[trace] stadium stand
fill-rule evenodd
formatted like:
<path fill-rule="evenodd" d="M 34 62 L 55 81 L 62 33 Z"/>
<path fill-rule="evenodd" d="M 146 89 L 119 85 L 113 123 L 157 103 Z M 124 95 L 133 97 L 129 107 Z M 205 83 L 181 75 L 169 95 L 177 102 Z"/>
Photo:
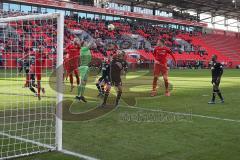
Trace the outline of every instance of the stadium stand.
<path fill-rule="evenodd" d="M 239 39 L 232 37 L 228 37 L 221 35 L 207 35 L 200 38 L 210 47 L 208 48 L 212 47 L 212 52 L 216 52 L 216 53 L 220 54 L 226 58 L 226 61 L 232 63 L 232 66 L 234 66 L 238 64 L 240 64 L 240 50 L 239 46 L 240 42 L 240 39 Z"/>
<path fill-rule="evenodd" d="M 195 61 L 194 64 L 198 61 L 203 61 L 206 67 L 210 59 L 212 54 L 217 54 L 220 61 L 231 67 L 240 63 L 240 56 L 240 51 L 236 44 L 239 44 L 240 40 L 232 37 L 227 38 L 217 35 L 203 35 L 199 32 L 187 32 L 179 30 L 169 29 L 150 23 L 122 21 L 109 21 L 94 19 L 86 19 L 78 17 L 74 17 L 66 16 L 65 25 L 65 44 L 68 44 L 75 36 L 69 31 L 82 30 L 88 33 L 88 34 L 99 42 L 97 48 L 92 50 L 92 53 L 95 58 L 103 59 L 103 54 L 110 54 L 109 49 L 105 47 L 107 43 L 116 43 L 120 46 L 126 42 L 125 36 L 131 37 L 130 38 L 131 43 L 136 37 L 142 37 L 142 39 L 130 45 L 129 49 L 136 50 L 143 60 L 153 60 L 151 52 L 151 47 L 146 47 L 146 42 L 150 42 L 153 47 L 156 43 L 157 39 L 164 39 L 168 47 L 170 47 L 174 52 L 177 60 L 179 64 L 190 63 L 182 61 Z M 44 23 L 45 28 L 43 29 L 44 33 L 35 34 L 31 34 L 32 32 L 36 33 L 40 29 L 38 24 L 31 22 L 28 24 L 23 24 L 24 28 L 18 28 L 16 22 L 11 23 L 11 27 L 15 29 L 18 36 L 24 36 L 27 40 L 23 42 L 19 41 L 17 42 L 10 38 L 7 42 L 1 39 L 0 44 L 4 49 L 2 52 L 2 59 L 6 61 L 5 65 L 14 67 L 18 64 L 14 59 L 18 55 L 8 55 L 8 45 L 11 44 L 16 46 L 15 50 L 16 54 L 24 52 L 33 52 L 33 42 L 28 39 L 38 39 L 38 45 L 46 46 L 45 51 L 51 54 L 52 58 L 54 58 L 56 51 L 56 46 L 49 46 L 52 42 L 57 40 L 52 38 L 54 36 L 48 33 L 49 30 L 54 30 L 56 33 L 56 28 L 48 28 L 48 21 L 42 21 L 38 23 Z M 24 13 L 18 12 L 11 12 L 1 12 L 1 16 L 12 14 L 14 16 L 22 15 Z M 107 29 L 107 25 L 111 23 L 116 27 L 116 30 L 110 31 Z M 128 58 L 133 62 L 132 58 Z M 236 61 L 237 58 L 239 61 Z"/>

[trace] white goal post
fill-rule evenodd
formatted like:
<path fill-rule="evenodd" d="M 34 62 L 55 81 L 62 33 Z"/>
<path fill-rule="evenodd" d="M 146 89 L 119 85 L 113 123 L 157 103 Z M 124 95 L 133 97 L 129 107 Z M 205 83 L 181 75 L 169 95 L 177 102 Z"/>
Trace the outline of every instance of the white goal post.
<path fill-rule="evenodd" d="M 46 95 L 50 98 L 42 98 L 40 102 L 37 98 L 30 94 L 30 91 L 19 86 L 24 82 L 24 76 L 20 76 L 15 67 L 12 63 L 15 63 L 13 59 L 14 54 L 18 55 L 22 53 L 13 53 L 15 45 L 13 41 L 23 41 L 28 41 L 37 47 L 39 42 L 38 38 L 29 40 L 24 36 L 19 36 L 17 35 L 15 40 L 11 40 L 11 44 L 14 44 L 13 46 L 7 46 L 10 42 L 5 42 L 6 38 L 4 34 L 3 35 L 4 46 L 8 47 L 8 57 L 12 58 L 10 63 L 7 67 L 7 59 L 6 57 L 5 68 L 0 70 L 0 83 L 9 85 L 8 90 L 0 88 L 0 91 L 3 97 L 9 97 L 9 106 L 6 101 L 0 103 L 0 160 L 13 158 L 30 155 L 32 154 L 46 152 L 50 150 L 54 150 L 61 151 L 63 147 L 62 146 L 62 112 L 63 90 L 63 55 L 64 33 L 64 13 L 52 13 L 48 14 L 24 15 L 14 17 L 0 18 L 0 24 L 5 24 L 13 22 L 17 25 L 21 25 L 19 22 L 29 21 L 27 24 L 17 28 L 20 28 L 28 27 L 29 23 L 33 21 L 41 21 L 49 18 L 49 25 L 57 26 L 56 31 L 53 30 L 49 29 L 49 32 L 54 32 L 46 36 L 49 36 L 50 46 L 57 42 L 56 46 L 56 58 L 55 63 L 49 65 L 51 69 L 44 70 L 44 74 L 49 75 L 51 71 L 56 71 L 56 87 L 55 92 L 51 90 L 51 94 L 49 97 L 47 89 Z M 19 32 L 0 28 L 6 32 L 12 35 Z M 35 33 L 30 33 L 27 35 L 35 34 L 39 34 L 37 29 L 41 29 L 41 26 L 36 29 Z M 44 30 L 40 32 L 44 36 Z M 17 48 L 15 52 L 19 52 Z M 47 81 L 47 77 L 43 80 Z M 34 101 L 31 100 L 35 97 Z M 55 31 L 57 36 L 55 37 Z"/>

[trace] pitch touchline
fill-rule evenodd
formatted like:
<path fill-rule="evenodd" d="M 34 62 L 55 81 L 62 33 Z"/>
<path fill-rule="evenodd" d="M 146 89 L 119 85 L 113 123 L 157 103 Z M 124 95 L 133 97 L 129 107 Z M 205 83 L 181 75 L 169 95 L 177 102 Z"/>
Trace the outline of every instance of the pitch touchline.
<path fill-rule="evenodd" d="M 26 139 L 18 136 L 13 136 L 9 134 L 1 132 L 0 131 L 0 135 L 2 135 L 11 138 L 9 139 L 14 139 L 22 141 L 29 143 L 30 143 L 43 147 L 48 148 L 53 150 L 57 148 L 47 144 L 45 144 L 31 140 Z M 74 156 L 80 158 L 82 158 L 88 160 L 98 160 L 98 159 L 85 155 L 73 152 L 66 150 L 62 149 L 64 150 L 59 151 L 65 154 Z"/>
<path fill-rule="evenodd" d="M 231 122 L 235 122 L 240 123 L 240 120 L 229 119 L 227 118 L 222 118 L 209 116 L 194 114 L 184 113 L 178 112 L 174 112 L 161 110 L 149 109 L 137 107 L 131 106 L 120 106 L 122 107 L 136 109 L 144 110 L 146 111 L 161 112 L 166 113 L 179 115 L 190 116 L 204 118 L 218 120 L 226 121 Z"/>

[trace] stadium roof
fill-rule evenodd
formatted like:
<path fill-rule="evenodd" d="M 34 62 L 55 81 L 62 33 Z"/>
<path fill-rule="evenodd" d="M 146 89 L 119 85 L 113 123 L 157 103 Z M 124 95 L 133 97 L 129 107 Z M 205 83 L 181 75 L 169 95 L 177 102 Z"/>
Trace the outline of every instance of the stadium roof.
<path fill-rule="evenodd" d="M 200 13 L 212 13 L 216 16 L 224 16 L 228 18 L 240 19 L 240 0 L 119 0 L 119 1 L 128 3 L 131 2 L 135 5 L 140 5 L 155 7 L 163 9 L 179 9 L 184 11 L 185 10 L 190 10 L 192 9 L 197 11 Z"/>

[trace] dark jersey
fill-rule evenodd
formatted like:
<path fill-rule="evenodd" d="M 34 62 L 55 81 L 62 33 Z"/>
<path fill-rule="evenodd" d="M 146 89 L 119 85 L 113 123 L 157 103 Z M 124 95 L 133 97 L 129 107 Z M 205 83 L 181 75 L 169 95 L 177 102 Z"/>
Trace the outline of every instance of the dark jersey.
<path fill-rule="evenodd" d="M 212 74 L 212 78 L 217 78 L 222 76 L 223 72 L 223 65 L 221 63 L 217 62 L 212 62 L 211 68 Z"/>
<path fill-rule="evenodd" d="M 126 62 L 122 60 L 113 60 L 110 65 L 111 69 L 110 70 L 110 76 L 112 84 L 116 86 L 121 85 L 122 81 L 121 80 L 121 71 L 125 69 L 126 65 Z"/>
<path fill-rule="evenodd" d="M 23 68 L 25 71 L 29 71 L 30 66 L 32 62 L 31 60 L 27 59 L 25 60 L 20 60 L 19 63 L 20 67 L 19 72 L 22 72 Z"/>
<path fill-rule="evenodd" d="M 123 66 L 123 70 L 126 72 L 128 69 L 128 65 L 126 61 L 123 61 L 121 62 Z"/>
<path fill-rule="evenodd" d="M 102 78 L 107 79 L 109 79 L 110 73 L 110 64 L 106 63 L 103 63 L 102 66 Z"/>

